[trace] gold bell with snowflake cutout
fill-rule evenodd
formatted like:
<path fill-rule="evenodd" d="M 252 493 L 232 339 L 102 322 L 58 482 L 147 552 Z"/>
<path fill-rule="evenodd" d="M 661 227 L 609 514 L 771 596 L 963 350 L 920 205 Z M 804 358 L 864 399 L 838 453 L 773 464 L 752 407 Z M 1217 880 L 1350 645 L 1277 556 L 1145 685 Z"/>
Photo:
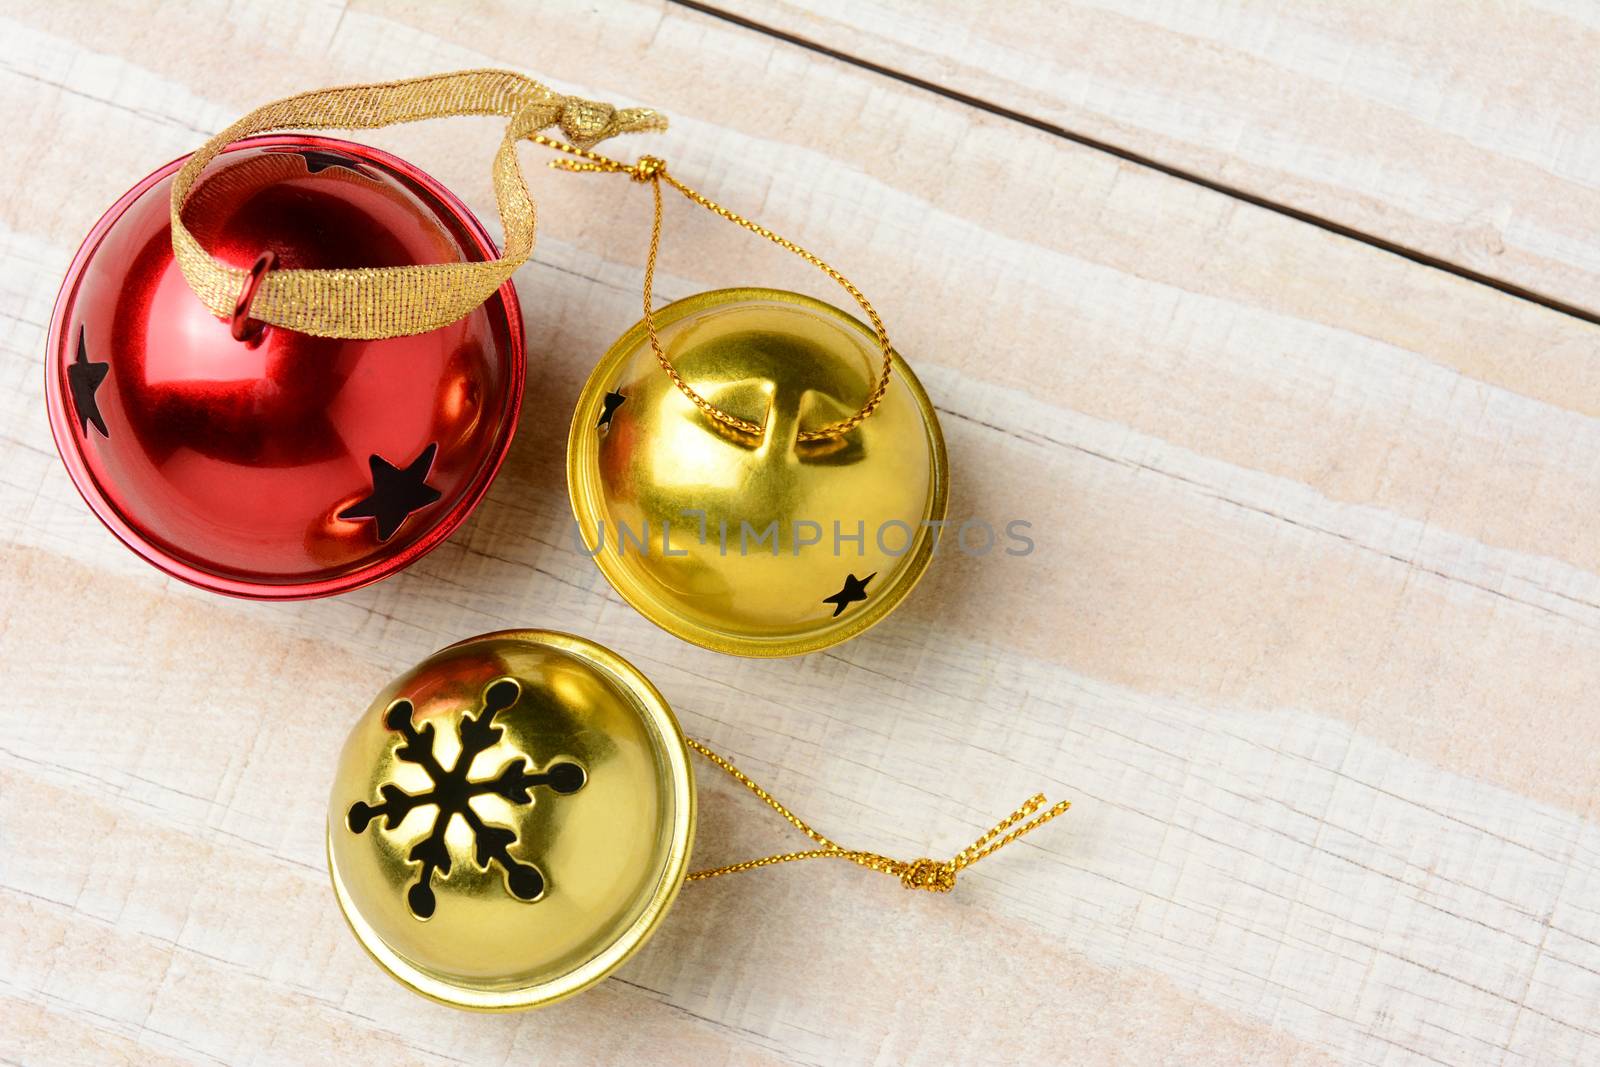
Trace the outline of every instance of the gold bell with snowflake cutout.
<path fill-rule="evenodd" d="M 518 630 L 479 636 L 440 650 L 390 684 L 355 725 L 341 754 L 330 800 L 326 847 L 334 892 L 352 931 L 375 960 L 408 988 L 449 1005 L 480 1010 L 528 1009 L 576 993 L 604 978 L 641 946 L 665 916 L 683 883 L 799 860 L 837 858 L 896 877 L 908 888 L 948 892 L 959 871 L 1067 810 L 1038 794 L 952 859 L 904 861 L 840 846 L 806 824 L 722 757 L 684 735 L 664 697 L 631 664 L 594 642 L 554 631 Z M 690 750 L 724 771 L 810 839 L 813 848 L 689 872 L 697 802 Z"/>
<path fill-rule="evenodd" d="M 629 165 L 536 134 L 532 140 L 582 158 L 555 163 L 571 170 L 626 173 L 653 190 L 655 211 L 644 282 L 643 318 L 617 341 L 596 366 L 580 397 L 568 441 L 568 489 L 583 546 L 618 593 L 649 619 L 678 637 L 720 652 L 749 656 L 792 656 L 836 645 L 882 620 L 920 580 L 934 552 L 947 507 L 947 455 L 935 409 L 911 370 L 893 348 L 881 319 L 860 290 L 811 252 L 716 204 L 678 180 L 653 156 Z M 654 310 L 652 292 L 661 231 L 662 185 L 810 262 L 850 293 L 871 325 L 830 304 L 793 292 L 751 287 L 705 292 Z"/>

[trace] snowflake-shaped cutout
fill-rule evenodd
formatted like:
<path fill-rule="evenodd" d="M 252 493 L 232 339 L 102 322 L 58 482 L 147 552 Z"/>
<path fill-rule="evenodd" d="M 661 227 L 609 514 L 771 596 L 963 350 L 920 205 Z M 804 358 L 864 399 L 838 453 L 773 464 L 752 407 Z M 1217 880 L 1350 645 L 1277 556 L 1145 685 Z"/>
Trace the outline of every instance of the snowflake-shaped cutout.
<path fill-rule="evenodd" d="M 484 871 L 496 862 L 504 869 L 507 892 L 524 901 L 536 901 L 544 892 L 545 878 L 536 866 L 518 861 L 508 850 L 518 839 L 514 829 L 487 824 L 470 805 L 473 797 L 495 794 L 516 805 L 533 804 L 532 788 L 543 785 L 562 795 L 574 793 L 585 785 L 586 773 L 577 763 L 562 761 L 534 774 L 527 758 L 512 758 L 492 779 L 468 780 L 474 759 L 499 741 L 505 731 L 494 723 L 495 716 L 515 704 L 522 690 L 513 678 L 500 678 L 485 688 L 479 714 L 463 717 L 457 730 L 461 749 L 452 767 L 444 769 L 434 755 L 435 726 L 430 722 L 419 728 L 412 723 L 413 703 L 405 699 L 396 700 L 384 715 L 385 726 L 404 735 L 404 743 L 394 752 L 397 759 L 417 765 L 427 774 L 432 787 L 415 795 L 390 782 L 380 786 L 381 803 L 375 806 L 360 800 L 351 806 L 346 820 L 350 831 L 361 834 L 376 817 L 383 815 L 385 829 L 395 830 L 413 809 L 429 806 L 437 808 L 430 834 L 411 849 L 407 860 L 420 866 L 418 878 L 407 891 L 408 906 L 415 917 L 426 921 L 435 911 L 437 902 L 432 884 L 433 874 L 449 875 L 453 863 L 444 836 L 458 815 L 474 834 L 474 861 Z"/>

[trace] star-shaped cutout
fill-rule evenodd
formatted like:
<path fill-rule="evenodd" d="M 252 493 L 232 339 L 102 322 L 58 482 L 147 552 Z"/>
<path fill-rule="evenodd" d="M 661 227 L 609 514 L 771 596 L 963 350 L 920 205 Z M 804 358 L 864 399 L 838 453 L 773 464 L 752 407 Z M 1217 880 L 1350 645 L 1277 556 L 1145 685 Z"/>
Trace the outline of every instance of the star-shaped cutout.
<path fill-rule="evenodd" d="M 850 603 L 867 600 L 866 585 L 876 577 L 876 571 L 863 579 L 857 579 L 853 573 L 849 574 L 842 589 L 837 593 L 824 599 L 822 603 L 831 603 L 835 605 L 833 617 L 840 615 Z"/>
<path fill-rule="evenodd" d="M 596 428 L 608 427 L 614 413 L 622 404 L 627 399 L 626 395 L 619 391 L 609 391 L 603 399 L 603 409 Z"/>
<path fill-rule="evenodd" d="M 430 443 L 414 461 L 403 469 L 394 466 L 377 454 L 370 455 L 369 463 L 374 488 L 369 495 L 339 513 L 339 519 L 375 519 L 378 541 L 387 541 L 412 513 L 440 499 L 442 493 L 425 483 L 438 447 L 436 443 Z"/>
<path fill-rule="evenodd" d="M 76 415 L 80 424 L 80 432 L 87 435 L 88 425 L 92 422 L 102 436 L 108 438 L 109 434 L 103 416 L 98 407 L 96 392 L 110 371 L 109 362 L 93 362 L 88 359 L 84 328 L 80 326 L 80 334 L 75 361 L 67 365 L 68 383 Z"/>
<path fill-rule="evenodd" d="M 359 162 L 347 156 L 334 152 L 310 149 L 298 150 L 305 162 L 307 173 L 315 175 L 326 169 L 334 167 L 344 168 L 358 175 L 363 173 Z"/>

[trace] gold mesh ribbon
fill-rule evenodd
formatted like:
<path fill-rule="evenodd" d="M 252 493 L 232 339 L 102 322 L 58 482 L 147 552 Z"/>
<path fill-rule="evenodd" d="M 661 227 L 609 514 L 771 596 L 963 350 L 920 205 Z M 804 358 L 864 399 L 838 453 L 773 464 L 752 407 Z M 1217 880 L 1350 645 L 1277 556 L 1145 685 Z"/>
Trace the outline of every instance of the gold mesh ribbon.
<path fill-rule="evenodd" d="M 173 253 L 189 285 L 205 305 L 220 316 L 231 316 L 249 272 L 211 258 L 183 223 L 182 209 L 203 169 L 228 144 L 251 135 L 279 130 L 370 129 L 433 118 L 466 115 L 496 115 L 510 118 L 493 163 L 493 182 L 504 232 L 503 255 L 492 261 L 349 269 L 270 271 L 259 285 L 249 310 L 250 318 L 316 336 L 371 339 L 424 333 L 459 319 L 488 299 L 532 253 L 537 215 L 516 155 L 517 142 L 553 126 L 575 143 L 588 146 L 619 133 L 665 129 L 666 117 L 646 108 L 617 109 L 608 104 L 563 95 L 518 73 L 495 70 L 474 70 L 400 81 L 319 90 L 288 97 L 254 110 L 212 138 L 179 171 L 172 188 L 170 206 Z"/>
<path fill-rule="evenodd" d="M 698 881 L 790 862 L 817 859 L 841 859 L 897 878 L 905 888 L 947 893 L 955 887 L 957 873 L 1068 811 L 1071 802 L 1062 801 L 1040 812 L 1047 801 L 1043 794 L 1036 794 L 950 860 L 939 861 L 928 858 L 905 861 L 871 852 L 844 848 L 808 825 L 726 759 L 693 739 L 686 739 L 689 747 L 733 778 L 820 847 L 808 850 L 777 854 L 689 873 L 687 881 Z"/>

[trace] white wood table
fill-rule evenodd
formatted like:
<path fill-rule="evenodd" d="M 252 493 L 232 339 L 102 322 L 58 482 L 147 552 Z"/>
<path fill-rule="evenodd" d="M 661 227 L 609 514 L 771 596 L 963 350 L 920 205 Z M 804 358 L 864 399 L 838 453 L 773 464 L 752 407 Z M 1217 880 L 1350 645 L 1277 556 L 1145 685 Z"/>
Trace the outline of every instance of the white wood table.
<path fill-rule="evenodd" d="M 19 1063 L 842 1063 L 941 1062 L 1596 1063 L 1600 1056 L 1600 306 L 1600 15 L 1586 3 L 1000 4 L 752 1 L 727 16 L 662 2 L 35 4 L 14 0 L 0 10 L 0 542 L 0 1060 Z M 834 651 L 781 663 L 735 660 L 686 646 L 636 616 L 571 545 L 562 458 L 567 419 L 589 365 L 636 316 L 649 202 L 622 180 L 540 174 L 540 246 L 519 275 L 533 377 L 513 455 L 478 513 L 448 544 L 396 579 L 338 599 L 279 606 L 224 600 L 168 580 L 121 548 L 79 500 L 51 446 L 42 400 L 44 335 L 58 282 L 89 225 L 134 181 L 260 102 L 306 88 L 476 66 L 514 66 L 574 92 L 666 110 L 674 128 L 649 147 L 709 194 L 824 253 L 871 293 L 939 406 L 952 457 L 952 517 L 1032 521 L 1038 552 L 1026 558 L 944 556 L 890 621 Z M 411 996 L 373 966 L 345 929 L 328 888 L 321 835 L 334 757 L 351 720 L 390 676 L 449 640 L 514 625 L 566 628 L 611 645 L 654 678 L 686 723 L 831 835 L 898 856 L 949 855 L 1035 787 L 1076 802 L 1070 815 L 964 874 L 953 896 L 919 895 L 845 864 L 801 864 L 688 887 L 656 938 L 611 980 L 551 1010 L 507 1017 L 461 1014 Z M 677 204 L 658 287 L 663 299 L 729 283 L 783 284 L 833 298 L 803 267 L 712 217 Z M 499 131 L 484 119 L 375 134 L 493 217 L 486 159 Z M 735 790 L 705 774 L 697 864 L 745 858 L 795 841 Z"/>

